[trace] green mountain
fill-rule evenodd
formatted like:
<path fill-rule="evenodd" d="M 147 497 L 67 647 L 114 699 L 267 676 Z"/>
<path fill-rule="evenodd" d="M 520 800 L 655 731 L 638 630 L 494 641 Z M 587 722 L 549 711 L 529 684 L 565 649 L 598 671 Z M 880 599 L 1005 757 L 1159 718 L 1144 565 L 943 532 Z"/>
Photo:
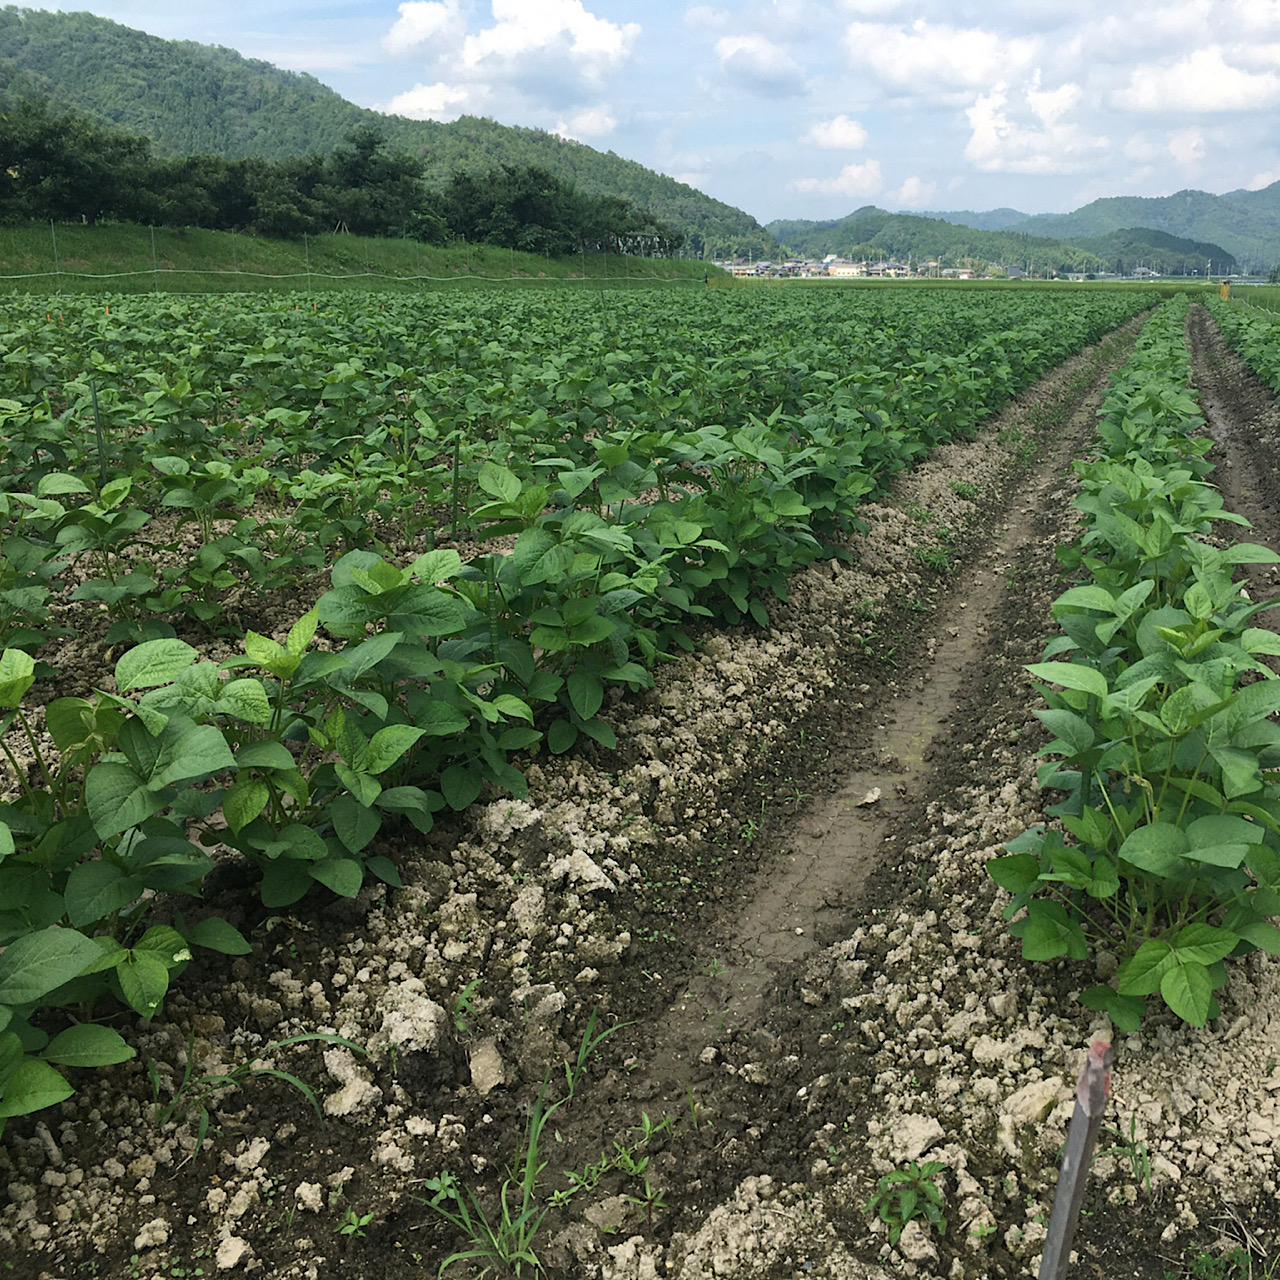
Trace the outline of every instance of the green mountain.
<path fill-rule="evenodd" d="M 923 211 L 920 216 L 976 229 L 998 231 L 1008 229 L 1024 221 L 1030 216 L 1020 211 L 1005 207 L 982 212 L 974 211 Z"/>
<path fill-rule="evenodd" d="M 503 164 L 541 167 L 589 194 L 621 196 L 650 211 L 667 224 L 687 234 L 694 253 L 719 256 L 735 252 L 764 256 L 776 254 L 777 244 L 750 215 L 634 162 L 537 129 L 507 127 L 487 119 L 464 117 L 449 124 L 382 115 L 349 102 L 311 76 L 288 72 L 225 48 L 160 39 L 88 13 L 55 13 L 7 6 L 0 10 L 0 106 L 31 95 L 152 139 L 159 155 L 215 154 L 230 158 L 257 157 L 278 161 L 310 153 L 329 153 L 360 125 L 377 124 L 392 148 L 422 158 L 430 182 L 442 186 L 456 171 L 483 173 Z"/>
<path fill-rule="evenodd" d="M 815 258 L 834 253 L 850 258 L 887 257 L 939 262 L 944 266 L 959 266 L 974 262 L 1021 268 L 1035 275 L 1053 272 L 1127 272 L 1144 265 L 1167 275 L 1201 273 L 1210 258 L 1218 271 L 1234 270 L 1234 259 L 1222 246 L 1180 239 L 1162 232 L 1130 227 L 1099 234 L 1057 238 L 1027 234 L 1020 225 L 1014 230 L 981 230 L 932 217 L 891 213 L 868 205 L 841 219 L 828 222 L 775 221 L 766 228 L 791 252 Z"/>
<path fill-rule="evenodd" d="M 1128 227 L 1145 227 L 1179 237 L 1220 245 L 1247 270 L 1268 270 L 1280 262 L 1280 181 L 1257 191 L 1237 190 L 1221 196 L 1189 189 L 1161 198 L 1123 197 L 1102 198 L 1066 215 L 1035 215 L 1018 224 L 1016 229 L 1033 235 L 1069 238 L 1104 235 Z"/>

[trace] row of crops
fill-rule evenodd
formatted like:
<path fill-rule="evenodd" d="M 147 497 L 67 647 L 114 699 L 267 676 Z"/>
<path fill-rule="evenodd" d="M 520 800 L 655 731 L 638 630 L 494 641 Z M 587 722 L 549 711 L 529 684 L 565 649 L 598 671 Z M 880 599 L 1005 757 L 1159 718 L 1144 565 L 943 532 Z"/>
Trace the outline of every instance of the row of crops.
<path fill-rule="evenodd" d="M 218 852 L 235 849 L 261 872 L 262 903 L 285 908 L 316 887 L 354 897 L 369 876 L 400 883 L 378 836 L 402 823 L 427 833 L 442 809 L 462 810 L 488 789 L 524 794 L 521 760 L 586 739 L 613 746 L 605 699 L 650 685 L 655 663 L 694 643 L 693 628 L 719 622 L 764 624 L 792 569 L 838 551 L 862 501 L 939 443 L 968 433 L 1022 386 L 1152 301 L 1143 295 L 785 293 L 671 298 L 629 295 L 186 302 L 152 298 L 31 307 L 5 336 L 0 524 L 0 740 L 8 764 L 0 831 L 0 1121 L 54 1104 L 72 1091 L 57 1068 L 120 1062 L 134 1051 L 92 1015 L 119 1005 L 152 1017 L 198 946 L 242 954 L 249 945 L 225 920 L 157 907 L 157 894 L 197 898 Z M 59 697 L 55 661 L 69 635 L 103 656 L 92 693 Z M 296 601 L 291 624 L 269 635 L 237 625 L 228 598 Z M 40 1012 L 75 1005 L 80 1019 L 50 1039 Z"/>
<path fill-rule="evenodd" d="M 1214 299 L 1208 305 L 1217 325 L 1230 345 L 1235 348 L 1253 371 L 1275 391 L 1280 391 L 1280 317 L 1270 310 Z"/>
<path fill-rule="evenodd" d="M 1152 995 L 1198 1027 L 1220 1012 L 1215 993 L 1228 982 L 1224 960 L 1258 949 L 1280 955 L 1280 844 L 1280 726 L 1270 717 L 1280 710 L 1280 682 L 1265 661 L 1280 654 L 1280 635 L 1254 623 L 1272 601 L 1252 601 L 1233 575 L 1238 565 L 1280 563 L 1280 555 L 1251 542 L 1219 543 L 1214 524 L 1246 525 L 1210 483 L 1202 416 L 1190 392 L 1184 299 L 1165 304 L 1148 321 L 1130 363 L 1116 378 L 1104 403 L 1097 455 L 1076 464 L 1085 532 L 1060 558 L 1078 581 L 1057 598 L 1052 613 L 1061 630 L 1032 670 L 1049 709 L 1036 713 L 1051 733 L 1040 781 L 1066 797 L 1050 811 L 1061 826 L 1034 828 L 987 865 L 996 881 L 1015 895 L 1005 911 L 1029 961 L 1113 958 L 1114 980 L 1083 992 L 1084 1005 L 1106 1011 L 1121 1029 L 1136 1030 Z M 1232 334 L 1257 335 L 1252 312 Z M 1227 311 L 1220 319 L 1226 329 L 1240 312 Z M 1269 356 L 1276 367 L 1275 326 Z"/>

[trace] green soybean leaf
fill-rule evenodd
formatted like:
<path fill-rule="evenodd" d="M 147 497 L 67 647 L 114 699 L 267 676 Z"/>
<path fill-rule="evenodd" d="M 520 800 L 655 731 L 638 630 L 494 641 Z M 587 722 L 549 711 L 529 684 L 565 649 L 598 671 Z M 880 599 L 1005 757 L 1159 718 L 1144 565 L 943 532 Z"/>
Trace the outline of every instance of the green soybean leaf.
<path fill-rule="evenodd" d="M 441 790 L 450 807 L 457 811 L 465 809 L 479 797 L 483 786 L 483 778 L 478 768 L 456 765 L 445 768 L 441 776 Z"/>
<path fill-rule="evenodd" d="M 423 727 L 411 725 L 390 725 L 378 730 L 369 741 L 363 763 L 364 771 L 375 775 L 385 772 L 400 761 L 404 756 L 428 731 Z"/>
<path fill-rule="evenodd" d="M 150 789 L 128 765 L 108 761 L 96 764 L 88 773 L 85 786 L 86 804 L 96 832 L 104 840 L 140 824 L 163 807 L 164 799 L 162 795 Z"/>
<path fill-rule="evenodd" d="M 115 864 L 104 861 L 89 861 L 76 864 L 68 875 L 64 895 L 68 921 L 78 928 L 94 924 L 138 900 L 144 887 L 144 881 L 141 877 L 128 875 Z"/>
<path fill-rule="evenodd" d="M 1087 944 L 1080 926 L 1066 914 L 1065 910 L 1056 902 L 1041 900 L 1029 903 L 1022 936 L 1024 958 L 1031 960 L 1049 960 L 1064 956 L 1074 959 L 1085 959 L 1088 953 Z"/>
<path fill-rule="evenodd" d="M 0 655 L 0 708 L 13 708 L 19 705 L 23 697 L 34 681 L 34 659 L 25 651 L 17 649 L 5 649 Z"/>
<path fill-rule="evenodd" d="M 1166 942 L 1156 939 L 1150 939 L 1141 945 L 1136 953 L 1121 965 L 1118 974 L 1117 988 L 1123 995 L 1150 995 L 1159 990 L 1164 974 L 1177 965 L 1171 948 Z"/>
<path fill-rule="evenodd" d="M 73 930 L 51 927 L 16 938 L 0 955 L 0 1004 L 16 1007 L 33 1004 L 58 987 L 80 975 L 102 953 L 94 941 Z"/>
<path fill-rule="evenodd" d="M 1060 617 L 1060 607 L 1064 613 L 1067 608 L 1084 608 L 1109 614 L 1115 613 L 1116 604 L 1115 597 L 1103 587 L 1092 585 L 1084 585 L 1068 589 L 1056 598 L 1052 606 L 1054 617 Z"/>
<path fill-rule="evenodd" d="M 1185 1021 L 1194 1026 L 1203 1026 L 1208 1019 L 1212 1002 L 1213 983 L 1207 968 L 1202 964 L 1193 962 L 1176 966 L 1164 974 L 1160 984 L 1160 993 L 1169 1007 Z"/>
<path fill-rule="evenodd" d="M 1174 943 L 1175 957 L 1179 965 L 1194 961 L 1206 966 L 1231 954 L 1239 942 L 1239 936 L 1229 930 L 1195 922 L 1180 931 Z"/>
<path fill-rule="evenodd" d="M 118 689 L 123 693 L 134 689 L 152 687 L 170 683 L 195 662 L 198 655 L 193 647 L 178 639 L 158 639 L 145 642 L 124 653 L 116 664 L 115 677 Z"/>
<path fill-rule="evenodd" d="M 1106 696 L 1108 692 L 1107 680 L 1100 672 L 1074 663 L 1045 662 L 1028 665 L 1026 669 L 1034 676 L 1049 683 L 1058 684 L 1066 688 L 1078 690 L 1095 695 L 1101 698 Z"/>
<path fill-rule="evenodd" d="M 129 1060 L 136 1056 L 136 1050 L 125 1042 L 116 1030 L 100 1025 L 88 1023 L 68 1028 L 57 1035 L 39 1055 L 46 1061 L 66 1066 L 85 1067 L 113 1065 Z"/>
<path fill-rule="evenodd" d="M 1025 893 L 1039 881 L 1039 859 L 1031 854 L 1011 854 L 1005 858 L 992 858 L 987 860 L 987 874 L 1004 890 L 1011 893 Z"/>
<path fill-rule="evenodd" d="M 239 931 L 227 921 L 219 917 L 211 916 L 190 926 L 184 926 L 183 934 L 188 944 L 228 955 L 246 955 L 251 953 L 252 947 Z"/>
<path fill-rule="evenodd" d="M 227 682 L 222 688 L 217 701 L 217 709 L 246 723 L 265 726 L 270 720 L 272 714 L 271 705 L 266 691 L 258 680 L 250 678 L 240 678 Z"/>
<path fill-rule="evenodd" d="M 270 798 L 269 788 L 263 780 L 253 777 L 244 777 L 236 782 L 225 793 L 222 804 L 223 814 L 229 828 L 237 835 L 246 826 L 261 815 Z"/>
<path fill-rule="evenodd" d="M 378 811 L 361 805 L 351 795 L 340 795 L 331 802 L 330 809 L 335 833 L 349 852 L 356 853 L 364 849 L 377 834 L 383 819 Z"/>
<path fill-rule="evenodd" d="M 164 998 L 169 986 L 169 966 L 161 956 L 149 950 L 134 948 L 115 968 L 126 1003 L 146 1019 L 154 1016 Z"/>
<path fill-rule="evenodd" d="M 35 1058 L 24 1056 L 0 1087 L 0 1119 L 30 1114 L 56 1105 L 73 1095 L 74 1089 L 52 1066 Z"/>
<path fill-rule="evenodd" d="M 272 909 L 291 905 L 301 900 L 316 883 L 309 874 L 310 863 L 300 860 L 282 858 L 268 864 L 264 869 L 261 890 L 261 899 L 264 906 Z"/>
<path fill-rule="evenodd" d="M 273 770 L 291 770 L 295 768 L 296 762 L 290 751 L 281 742 L 264 741 L 245 744 L 236 750 L 233 762 L 238 769 L 259 768 Z"/>
<path fill-rule="evenodd" d="M 1096 741 L 1096 734 L 1092 725 L 1083 717 L 1067 709 L 1035 710 L 1035 715 L 1068 750 L 1069 755 L 1079 755 L 1093 746 Z M 1047 750 L 1053 750 L 1052 744 Z"/>
<path fill-rule="evenodd" d="M 312 878 L 324 885 L 337 895 L 348 898 L 355 898 L 359 893 L 364 881 L 364 867 L 360 861 L 341 857 L 333 857 L 324 861 L 310 865 L 309 872 Z"/>
<path fill-rule="evenodd" d="M 491 461 L 486 461 L 481 467 L 477 477 L 477 482 L 483 491 L 504 502 L 510 503 L 519 498 L 523 487 L 519 478 L 510 470 Z"/>
<path fill-rule="evenodd" d="M 462 562 L 458 552 L 452 549 L 441 549 L 427 552 L 417 558 L 405 572 L 427 584 L 436 584 L 453 579 L 461 572 Z"/>
<path fill-rule="evenodd" d="M 576 670 L 568 676 L 567 684 L 570 700 L 574 710 L 584 721 L 594 717 L 602 704 L 604 695 L 604 684 L 594 673 Z"/>
<path fill-rule="evenodd" d="M 616 749 L 617 741 L 615 731 L 609 723 L 599 718 L 593 718 L 588 720 L 584 720 L 581 726 L 581 731 L 608 749 Z"/>
<path fill-rule="evenodd" d="M 1160 876 L 1170 875 L 1182 866 L 1182 855 L 1189 850 L 1189 841 L 1184 831 L 1173 824 L 1157 822 L 1139 827 L 1126 838 L 1120 847 L 1119 856 L 1141 870 Z"/>
<path fill-rule="evenodd" d="M 1088 1008 L 1106 1012 L 1116 1027 L 1125 1031 L 1137 1031 L 1146 1009 L 1146 999 L 1141 997 L 1121 995 L 1110 986 L 1098 985 L 1085 990 L 1079 997 L 1080 1003 Z"/>

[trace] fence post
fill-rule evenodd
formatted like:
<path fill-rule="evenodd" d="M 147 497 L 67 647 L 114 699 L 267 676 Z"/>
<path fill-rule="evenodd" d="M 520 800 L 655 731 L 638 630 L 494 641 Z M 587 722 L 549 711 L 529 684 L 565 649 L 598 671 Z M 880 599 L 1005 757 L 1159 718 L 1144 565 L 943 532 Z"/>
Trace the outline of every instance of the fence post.
<path fill-rule="evenodd" d="M 53 219 L 50 220 L 51 233 L 55 263 L 55 274 L 57 295 L 60 299 L 61 293 L 61 275 L 60 260 L 56 234 L 56 227 Z"/>
<path fill-rule="evenodd" d="M 1113 1045 L 1100 1039 L 1093 1041 L 1077 1084 L 1076 1101 L 1070 1126 L 1037 1280 L 1064 1280 L 1070 1262 L 1071 1248 L 1086 1187 L 1091 1160 L 1109 1093 L 1110 1069 L 1115 1053 Z"/>

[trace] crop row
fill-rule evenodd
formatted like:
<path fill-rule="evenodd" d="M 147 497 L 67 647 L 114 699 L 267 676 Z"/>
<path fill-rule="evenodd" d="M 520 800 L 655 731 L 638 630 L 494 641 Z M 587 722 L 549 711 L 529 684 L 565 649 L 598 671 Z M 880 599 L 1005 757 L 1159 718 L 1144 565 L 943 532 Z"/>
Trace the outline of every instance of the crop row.
<path fill-rule="evenodd" d="M 1052 606 L 1060 630 L 1032 671 L 1048 708 L 1035 713 L 1051 733 L 1040 782 L 1064 796 L 1049 812 L 1059 824 L 1034 828 L 1009 845 L 1010 854 L 987 863 L 992 877 L 1015 896 L 1005 911 L 1029 961 L 1112 959 L 1113 981 L 1084 990 L 1081 1003 L 1106 1012 L 1120 1029 L 1136 1029 L 1152 994 L 1197 1027 L 1220 1012 L 1215 993 L 1228 981 L 1224 961 L 1259 948 L 1280 955 L 1280 932 L 1269 919 L 1280 914 L 1280 729 L 1271 717 L 1280 707 L 1280 682 L 1263 659 L 1280 655 L 1280 635 L 1252 624 L 1273 602 L 1250 600 L 1232 574 L 1243 563 L 1280 563 L 1280 556 L 1254 543 L 1215 544 L 1214 523 L 1247 524 L 1207 481 L 1209 438 L 1195 434 L 1204 422 L 1188 388 L 1189 364 L 1183 333 L 1186 299 L 1174 299 L 1155 312 L 1105 400 L 1098 455 L 1076 464 L 1085 532 L 1059 555 L 1078 580 Z"/>
<path fill-rule="evenodd" d="M 363 519 L 367 476 L 399 474 L 409 495 L 441 443 L 397 391 L 371 421 L 363 393 L 276 412 L 279 433 L 251 435 L 224 395 L 215 425 L 196 417 L 210 402 L 105 427 L 97 370 L 79 401 L 65 383 L 28 391 L 26 423 L 15 410 L 7 444 L 28 484 L 5 493 L 4 583 L 10 641 L 0 660 L 0 734 L 13 773 L 0 827 L 0 1119 L 51 1105 L 71 1092 L 56 1066 L 115 1062 L 133 1052 L 116 1032 L 85 1020 L 49 1039 L 40 1011 L 77 1006 L 86 1019 L 105 1000 L 153 1017 L 196 945 L 241 954 L 248 944 L 223 920 L 157 916 L 158 894 L 198 896 L 215 850 L 233 848 L 261 870 L 261 899 L 271 909 L 292 905 L 317 885 L 353 897 L 369 875 L 400 883 L 376 841 L 385 824 L 406 822 L 426 833 L 442 808 L 464 809 L 488 786 L 524 794 L 518 760 L 541 747 L 563 752 L 582 735 L 611 747 L 614 732 L 601 713 L 609 691 L 650 685 L 652 664 L 689 639 L 689 623 L 710 618 L 767 621 L 764 601 L 854 521 L 858 501 L 942 440 L 965 433 L 1038 370 L 1133 310 L 1134 300 L 1106 297 L 1078 311 L 1044 308 L 1033 323 L 980 337 L 956 356 L 926 356 L 863 376 L 772 361 L 774 406 L 757 416 L 727 375 L 715 392 L 735 416 L 699 422 L 679 385 L 667 399 L 617 378 L 572 420 L 524 437 L 489 434 L 465 520 L 490 546 L 465 564 L 455 547 L 430 546 L 398 565 L 378 545 L 347 548 L 332 565 L 328 588 L 279 640 L 249 630 L 225 662 L 207 661 L 152 609 L 174 609 L 163 588 L 197 590 L 138 553 L 153 513 L 137 501 L 148 493 L 212 525 L 243 490 L 214 488 L 254 471 L 283 476 L 319 449 L 347 450 L 345 481 L 333 489 Z M 72 596 L 111 612 L 122 635 L 148 634 L 114 663 L 114 690 L 32 703 L 54 575 L 90 563 Z M 200 554 L 230 536 L 241 540 L 237 564 L 270 568 L 273 552 L 249 541 L 246 513 L 233 531 L 200 543 Z M 415 423 L 415 445 L 381 453 L 394 430 Z M 101 485 L 90 480 L 95 451 L 117 474 Z M 344 540 L 374 541 L 368 525 L 344 527 Z M 364 369 L 325 386 L 366 386 Z M 291 516 L 311 538 L 301 500 Z M 206 597 L 217 623 L 218 579 Z"/>
<path fill-rule="evenodd" d="M 1214 299 L 1207 303 L 1215 321 L 1229 344 L 1238 351 L 1250 368 L 1274 391 L 1280 392 L 1280 318 L 1270 312 L 1239 303 Z"/>
<path fill-rule="evenodd" d="M 481 530 L 486 537 L 527 524 L 548 507 L 622 526 L 643 524 L 654 495 L 725 542 L 723 507 L 789 489 L 811 510 L 814 536 L 829 539 L 849 521 L 844 509 L 945 438 L 964 433 L 1039 373 L 1134 312 L 1143 297 L 823 295 L 685 298 L 626 297 L 626 307 L 571 297 L 434 299 L 426 321 L 404 299 L 327 301 L 323 312 L 265 301 L 246 309 L 150 298 L 67 310 L 10 333 L 0 400 L 5 489 L 0 495 L 5 540 L 0 561 L 0 643 L 30 649 L 39 643 L 58 575 L 77 574 L 76 599 L 105 607 L 114 622 L 112 644 L 167 634 L 157 614 L 216 625 L 231 586 L 290 590 L 352 549 L 431 549 Z M 705 604 L 714 616 L 737 622 L 751 607 L 737 567 Z M 791 558 L 795 513 L 783 514 L 764 541 L 782 543 L 782 575 Z M 199 529 L 199 546 L 184 551 L 167 514 Z"/>

